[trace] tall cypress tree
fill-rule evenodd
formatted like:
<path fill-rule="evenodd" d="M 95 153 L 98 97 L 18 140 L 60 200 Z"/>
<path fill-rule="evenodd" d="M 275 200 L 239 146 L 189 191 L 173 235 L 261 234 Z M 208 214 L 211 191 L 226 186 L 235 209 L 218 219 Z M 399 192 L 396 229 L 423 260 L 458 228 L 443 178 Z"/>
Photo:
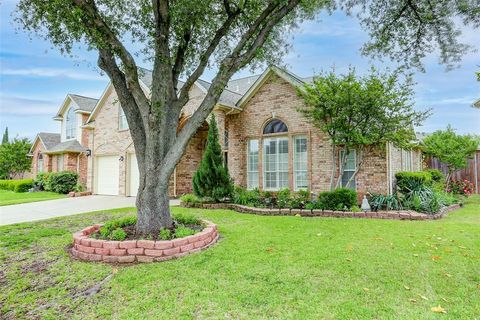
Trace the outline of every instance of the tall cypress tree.
<path fill-rule="evenodd" d="M 218 139 L 219 135 L 215 117 L 213 113 L 210 121 L 206 148 L 201 162 L 198 169 L 195 173 L 193 179 L 193 189 L 195 194 L 200 197 L 208 197 L 213 198 L 216 202 L 230 196 L 233 191 L 233 184 L 230 178 L 227 167 L 224 164 L 221 147 Z"/>
<path fill-rule="evenodd" d="M 8 144 L 9 142 L 9 138 L 8 127 L 6 127 L 5 131 L 2 138 L 2 144 Z"/>

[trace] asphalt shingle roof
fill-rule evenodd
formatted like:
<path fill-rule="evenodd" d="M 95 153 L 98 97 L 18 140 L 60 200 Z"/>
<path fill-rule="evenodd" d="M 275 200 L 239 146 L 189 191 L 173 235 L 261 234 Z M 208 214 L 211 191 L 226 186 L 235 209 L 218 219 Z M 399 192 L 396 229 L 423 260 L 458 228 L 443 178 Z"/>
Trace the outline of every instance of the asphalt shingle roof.
<path fill-rule="evenodd" d="M 69 94 L 71 98 L 75 103 L 78 107 L 76 110 L 82 110 L 91 112 L 94 108 L 98 100 L 98 99 L 82 96 L 75 94 Z"/>
<path fill-rule="evenodd" d="M 38 135 L 45 147 L 47 151 L 48 151 L 56 145 L 60 144 L 61 138 L 59 133 L 52 133 L 40 132 Z"/>
<path fill-rule="evenodd" d="M 85 149 L 75 138 L 75 140 L 71 140 L 62 142 L 52 147 L 51 149 L 47 150 L 48 153 L 52 153 L 73 152 L 82 152 L 86 151 L 86 147 Z"/>

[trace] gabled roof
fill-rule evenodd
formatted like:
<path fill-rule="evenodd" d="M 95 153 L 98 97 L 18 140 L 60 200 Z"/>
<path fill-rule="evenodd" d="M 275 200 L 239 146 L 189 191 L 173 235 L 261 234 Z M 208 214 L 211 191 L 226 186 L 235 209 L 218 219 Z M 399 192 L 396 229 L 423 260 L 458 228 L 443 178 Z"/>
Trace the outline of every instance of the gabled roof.
<path fill-rule="evenodd" d="M 75 140 L 71 140 L 65 141 L 54 146 L 45 152 L 50 154 L 55 153 L 62 153 L 69 152 L 78 153 L 85 152 L 86 148 L 81 145 L 78 141 L 79 140 L 73 139 Z"/>
<path fill-rule="evenodd" d="M 480 110 L 480 99 L 479 99 L 473 103 L 472 106 L 476 108 L 479 108 Z"/>
<path fill-rule="evenodd" d="M 46 151 L 48 151 L 60 143 L 61 139 L 60 134 L 58 133 L 51 133 L 42 132 L 38 133 L 31 147 L 29 152 L 30 154 L 32 153 L 35 146 L 38 142 L 42 143 Z"/>
<path fill-rule="evenodd" d="M 237 107 L 241 108 L 245 103 L 249 101 L 258 90 L 269 78 L 273 74 L 275 74 L 294 86 L 296 87 L 304 84 L 309 78 L 301 78 L 286 70 L 275 66 L 271 66 L 266 69 L 246 91 L 240 100 L 236 103 Z"/>
<path fill-rule="evenodd" d="M 64 100 L 59 109 L 59 110 L 54 118 L 55 120 L 59 120 L 63 118 L 63 115 L 69 105 L 72 105 L 75 111 L 78 112 L 90 114 L 94 108 L 97 103 L 98 99 L 93 98 L 69 93 Z"/>

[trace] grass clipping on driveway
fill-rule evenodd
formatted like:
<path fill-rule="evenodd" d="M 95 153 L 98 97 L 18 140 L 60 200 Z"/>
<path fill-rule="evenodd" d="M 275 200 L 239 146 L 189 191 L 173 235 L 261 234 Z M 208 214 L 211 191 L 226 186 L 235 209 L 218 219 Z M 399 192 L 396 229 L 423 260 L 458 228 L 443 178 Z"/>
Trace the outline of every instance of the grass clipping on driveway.
<path fill-rule="evenodd" d="M 217 224 L 222 238 L 219 243 L 205 251 L 167 262 L 136 265 L 125 267 L 71 260 L 65 248 L 72 242 L 72 233 L 90 225 L 132 213 L 133 208 L 78 215 L 39 222 L 0 227 L 0 316 L 7 319 L 24 318 L 61 318 L 172 319 L 349 319 L 474 319 L 480 312 L 480 197 L 471 197 L 463 209 L 451 213 L 444 219 L 432 221 L 406 221 L 363 219 L 273 217 L 239 214 L 232 211 L 173 208 L 176 213 L 193 213 Z"/>

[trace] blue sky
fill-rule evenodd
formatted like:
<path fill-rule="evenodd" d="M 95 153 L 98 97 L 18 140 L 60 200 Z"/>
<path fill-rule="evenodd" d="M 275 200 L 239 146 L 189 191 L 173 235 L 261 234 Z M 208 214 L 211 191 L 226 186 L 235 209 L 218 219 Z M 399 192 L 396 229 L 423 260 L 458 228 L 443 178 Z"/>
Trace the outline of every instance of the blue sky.
<path fill-rule="evenodd" d="M 0 133 L 8 126 L 11 137 L 16 135 L 33 138 L 38 131 L 58 132 L 58 123 L 52 119 L 67 93 L 74 93 L 98 98 L 108 83 L 106 76 L 101 76 L 96 64 L 96 54 L 79 48 L 76 52 L 76 58 L 64 57 L 46 41 L 29 35 L 17 29 L 11 17 L 16 1 L 7 0 L 0 3 Z M 415 73 L 416 88 L 415 102 L 418 109 L 433 108 L 433 114 L 418 131 L 430 132 L 445 128 L 449 123 L 461 133 L 473 133 L 480 134 L 480 110 L 471 107 L 472 102 L 480 97 L 480 83 L 475 80 L 474 72 L 480 69 L 480 52 L 472 52 L 465 56 L 459 68 L 446 72 L 444 66 L 438 64 L 438 56 L 433 54 L 425 59 L 426 73 Z M 374 61 L 360 55 L 359 49 L 369 36 L 360 28 L 356 19 L 346 16 L 342 13 L 337 12 L 330 16 L 321 13 L 318 20 L 303 23 L 293 36 L 291 52 L 284 58 L 284 62 L 291 71 L 301 76 L 309 76 L 334 66 L 338 72 L 346 71 L 350 65 L 355 67 L 361 72 L 365 72 L 371 64 L 381 68 L 386 66 L 395 67 L 393 64 Z M 464 28 L 462 38 L 469 44 L 480 44 L 480 32 Z M 209 80 L 213 75 L 213 71 L 208 71 L 203 78 Z M 241 71 L 238 76 L 248 75 L 249 71 Z"/>

